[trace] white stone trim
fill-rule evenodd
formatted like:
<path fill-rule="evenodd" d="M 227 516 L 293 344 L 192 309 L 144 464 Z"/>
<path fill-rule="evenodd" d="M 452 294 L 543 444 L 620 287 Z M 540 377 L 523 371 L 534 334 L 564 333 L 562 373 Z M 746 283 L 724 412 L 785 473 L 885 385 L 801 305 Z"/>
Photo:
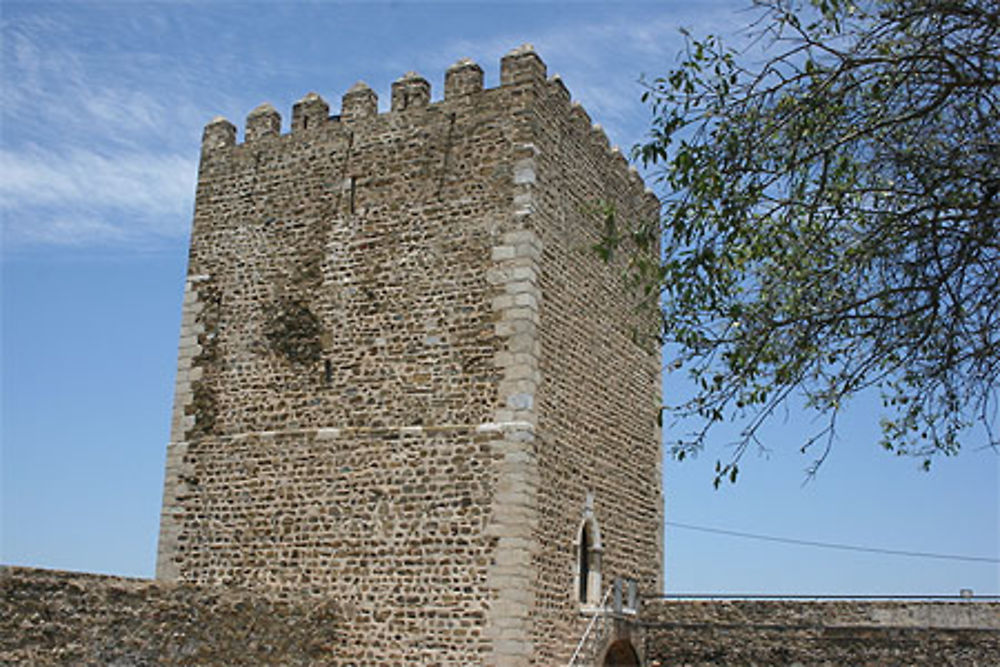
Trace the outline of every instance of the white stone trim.
<path fill-rule="evenodd" d="M 487 585 L 491 592 L 487 617 L 487 635 L 492 642 L 492 653 L 486 660 L 491 665 L 516 666 L 533 664 L 535 654 L 532 633 L 532 610 L 535 604 L 537 576 L 534 559 L 540 549 L 537 537 L 537 493 L 539 478 L 536 447 L 536 395 L 541 381 L 539 339 L 537 333 L 541 295 L 538 264 L 542 253 L 541 239 L 527 225 L 534 210 L 533 189 L 537 179 L 533 145 L 517 146 L 519 157 L 514 164 L 512 221 L 523 228 L 505 232 L 490 252 L 493 264 L 486 275 L 494 290 L 491 306 L 496 317 L 494 332 L 504 343 L 494 357 L 494 363 L 501 376 L 492 420 L 477 426 L 477 432 L 496 434 L 491 444 L 497 460 L 497 484 L 494 494 L 487 534 L 497 539 L 492 563 L 487 571 Z"/>
<path fill-rule="evenodd" d="M 193 399 L 192 383 L 201 379 L 203 370 L 194 366 L 194 361 L 203 350 L 198 342 L 200 335 L 204 333 L 204 325 L 197 320 L 205 305 L 200 302 L 195 288 L 196 284 L 207 281 L 210 276 L 198 274 L 188 277 L 185 284 L 183 302 L 174 399 L 171 424 L 171 442 L 181 442 L 185 440 L 186 432 L 194 425 L 193 420 L 186 412 Z"/>
<path fill-rule="evenodd" d="M 176 580 L 180 575 L 174 559 L 177 549 L 177 540 L 180 528 L 175 515 L 182 510 L 176 499 L 185 492 L 183 480 L 189 466 L 184 461 L 188 447 L 185 434 L 195 425 L 195 416 L 186 414 L 193 400 L 193 383 L 202 378 L 203 369 L 194 366 L 195 359 L 203 352 L 198 340 L 204 332 L 204 325 L 198 321 L 204 305 L 199 299 L 196 286 L 211 279 L 207 274 L 188 275 L 185 285 L 182 306 L 175 391 L 172 412 L 170 441 L 167 446 L 165 472 L 157 550 L 156 578 L 163 580 Z"/>

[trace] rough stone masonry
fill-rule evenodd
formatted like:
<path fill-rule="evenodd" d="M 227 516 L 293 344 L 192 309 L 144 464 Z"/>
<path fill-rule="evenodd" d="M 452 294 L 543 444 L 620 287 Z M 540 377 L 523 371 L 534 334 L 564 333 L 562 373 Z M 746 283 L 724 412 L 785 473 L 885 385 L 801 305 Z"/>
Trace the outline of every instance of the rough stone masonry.
<path fill-rule="evenodd" d="M 242 144 L 230 122 L 218 118 L 205 128 L 190 251 L 157 565 L 157 578 L 333 598 L 347 615 L 340 627 L 346 636 L 334 663 L 554 664 L 567 659 L 605 588 L 616 576 L 636 582 L 640 592 L 657 593 L 662 583 L 662 512 L 659 407 L 660 361 L 653 318 L 628 284 L 626 258 L 604 261 L 593 251 L 608 223 L 599 212 L 612 206 L 618 219 L 636 224 L 657 219 L 658 203 L 623 157 L 529 46 L 502 58 L 499 87 L 484 90 L 482 68 L 464 59 L 446 72 L 443 100 L 432 102 L 429 82 L 412 72 L 392 83 L 391 110 L 379 114 L 375 92 L 361 82 L 345 93 L 337 116 L 320 95 L 308 94 L 292 108 L 291 133 L 282 135 L 279 113 L 267 104 L 249 113 Z"/>

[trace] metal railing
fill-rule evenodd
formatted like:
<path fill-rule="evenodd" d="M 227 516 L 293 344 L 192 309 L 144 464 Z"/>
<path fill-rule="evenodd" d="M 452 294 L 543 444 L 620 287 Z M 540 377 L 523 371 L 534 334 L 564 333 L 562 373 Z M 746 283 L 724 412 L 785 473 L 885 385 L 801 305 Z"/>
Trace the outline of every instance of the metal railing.
<path fill-rule="evenodd" d="M 728 600 L 732 601 L 749 600 L 782 601 L 824 600 L 893 601 L 1000 601 L 1000 596 L 994 595 L 950 595 L 930 594 L 926 595 L 908 594 L 901 595 L 841 594 L 748 594 L 726 593 L 673 593 L 669 594 L 641 595 L 642 600 Z"/>
<path fill-rule="evenodd" d="M 582 656 L 583 651 L 595 628 L 599 619 L 603 621 L 607 619 L 610 615 L 610 611 L 607 606 L 607 603 L 615 586 L 609 586 L 603 596 L 588 624 L 568 663 L 568 667 L 575 667 L 582 664 L 579 660 Z"/>

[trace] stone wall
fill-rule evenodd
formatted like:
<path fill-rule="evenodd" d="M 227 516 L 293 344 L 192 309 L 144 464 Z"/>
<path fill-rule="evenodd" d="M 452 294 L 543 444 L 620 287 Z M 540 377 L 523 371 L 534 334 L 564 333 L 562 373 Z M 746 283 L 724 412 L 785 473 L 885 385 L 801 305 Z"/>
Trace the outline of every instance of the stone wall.
<path fill-rule="evenodd" d="M 539 488 L 537 538 L 541 547 L 536 558 L 539 603 L 533 628 L 539 664 L 565 664 L 590 618 L 582 613 L 576 583 L 580 531 L 585 519 L 600 537 L 601 584 L 592 594 L 598 599 L 618 576 L 637 581 L 640 592 L 654 595 L 662 591 L 662 549 L 661 440 L 657 422 L 662 377 L 655 321 L 640 309 L 640 295 L 626 283 L 628 246 L 605 261 L 595 250 L 607 229 L 609 213 L 625 237 L 630 226 L 658 218 L 659 204 L 604 133 L 578 104 L 571 104 L 569 91 L 557 77 L 537 87 L 531 113 L 534 181 L 531 190 L 529 225 L 536 231 L 540 244 L 538 337 L 540 381 L 537 391 Z M 545 80 L 545 65 L 537 61 L 537 80 Z"/>
<path fill-rule="evenodd" d="M 358 646 L 356 609 L 313 595 L 290 601 L 255 590 L 9 567 L 0 568 L 0 664 L 126 664 L 231 665 L 382 664 L 386 662 L 377 648 Z M 1000 654 L 1000 603 L 972 601 L 681 601 L 647 600 L 626 634 L 649 665 L 915 665 L 995 665 Z M 405 664 L 449 664 L 430 643 L 422 653 L 413 653 Z M 457 664 L 483 664 L 486 657 Z"/>
<path fill-rule="evenodd" d="M 265 589 L 286 596 L 331 596 L 356 611 L 349 626 L 357 645 L 373 646 L 381 660 L 413 660 L 429 651 L 441 661 L 546 664 L 568 657 L 586 622 L 575 594 L 576 538 L 585 515 L 600 527 L 606 583 L 618 575 L 639 581 L 643 592 L 659 592 L 662 513 L 658 430 L 659 358 L 643 319 L 623 281 L 624 261 L 605 263 L 592 250 L 607 223 L 595 210 L 609 203 L 625 222 L 656 215 L 656 202 L 581 109 L 570 106 L 568 93 L 531 48 L 520 48 L 501 59 L 499 88 L 484 89 L 481 68 L 460 60 L 446 74 L 444 100 L 432 103 L 428 81 L 411 72 L 393 84 L 391 111 L 379 115 L 374 91 L 359 83 L 344 95 L 338 116 L 320 96 L 310 93 L 293 107 L 290 133 L 282 135 L 280 116 L 266 104 L 249 113 L 242 144 L 233 125 L 220 118 L 205 127 L 185 296 L 172 434 L 168 450 L 157 572 L 159 578 Z"/>
<path fill-rule="evenodd" d="M 648 665 L 754 665 L 860 665 L 996 665 L 1000 650 L 1000 603 L 972 601 L 880 601 L 852 600 L 697 601 L 647 600 L 642 608 L 641 623 L 644 632 L 643 649 Z"/>
<path fill-rule="evenodd" d="M 0 569 L 0 664 L 53 665 L 78 664 L 107 665 L 141 665 L 164 664 L 190 665 L 337 664 L 345 642 L 339 607 L 326 600 L 285 601 L 246 592 L 186 584 L 177 584 L 85 574 L 6 567 Z"/>

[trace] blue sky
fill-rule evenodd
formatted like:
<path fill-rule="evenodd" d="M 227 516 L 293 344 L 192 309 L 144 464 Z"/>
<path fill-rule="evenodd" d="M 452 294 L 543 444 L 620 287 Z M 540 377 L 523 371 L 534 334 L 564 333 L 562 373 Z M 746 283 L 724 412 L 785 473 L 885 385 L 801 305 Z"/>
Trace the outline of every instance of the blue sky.
<path fill-rule="evenodd" d="M 650 116 L 640 102 L 639 76 L 665 73 L 682 47 L 678 27 L 729 34 L 748 22 L 747 1 L 631 3 L 167 3 L 5 3 L 0 8 L 2 61 L 0 203 L 2 214 L 2 409 L 0 413 L 0 559 L 5 563 L 140 576 L 152 576 L 187 244 L 202 126 L 218 113 L 242 126 L 246 114 L 261 102 L 270 101 L 288 121 L 292 104 L 310 90 L 318 92 L 337 110 L 340 96 L 359 78 L 372 85 L 386 108 L 391 80 L 415 69 L 431 80 L 434 100 L 440 97 L 445 68 L 463 56 L 482 64 L 488 86 L 497 85 L 499 57 L 522 42 L 530 42 L 616 144 L 628 148 L 642 138 Z M 666 517 L 672 522 L 799 539 L 888 549 L 998 558 L 1000 551 L 1000 457 L 971 441 L 959 457 L 938 461 L 928 475 L 914 461 L 896 459 L 875 447 L 878 416 L 868 401 L 858 401 L 843 419 L 841 436 L 817 478 L 803 485 L 812 456 L 799 454 L 794 443 L 812 424 L 793 410 L 773 428 L 769 455 L 751 454 L 738 485 L 712 490 L 712 466 L 726 454 L 724 437 L 698 460 L 665 463 Z M 966 587 L 983 594 L 1000 594 L 1000 565 L 990 563 L 894 556 L 764 542 L 667 526 L 666 585 L 671 592 L 814 594 L 953 594 Z M 665 375 L 665 394 L 681 390 L 682 378 Z"/>

